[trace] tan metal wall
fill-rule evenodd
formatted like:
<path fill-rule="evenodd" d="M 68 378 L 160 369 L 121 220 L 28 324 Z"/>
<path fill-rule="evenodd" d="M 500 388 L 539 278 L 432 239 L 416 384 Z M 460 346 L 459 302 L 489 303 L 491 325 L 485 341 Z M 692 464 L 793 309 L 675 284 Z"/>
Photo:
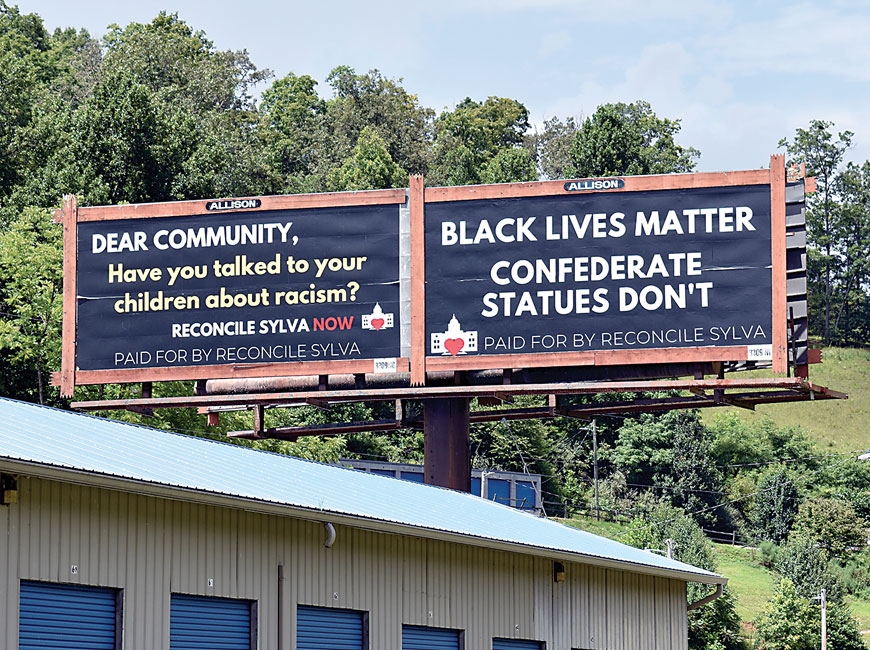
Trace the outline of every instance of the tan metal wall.
<path fill-rule="evenodd" d="M 25 477 L 19 479 L 19 504 L 0 507 L 0 644 L 6 648 L 17 648 L 18 592 L 20 579 L 73 583 L 121 588 L 124 595 L 124 649 L 129 650 L 169 650 L 169 594 L 175 592 L 257 600 L 259 612 L 259 649 L 277 649 L 280 624 L 285 650 L 295 649 L 295 612 L 297 603 L 369 611 L 371 649 L 400 649 L 402 623 L 464 629 L 467 650 L 490 649 L 492 637 L 546 640 L 548 650 L 592 649 L 667 650 L 687 647 L 685 582 L 567 562 L 565 582 L 553 583 L 552 561 L 531 556 L 337 526 L 334 547 L 324 548 L 325 530 L 320 523 Z M 283 566 L 284 583 L 279 585 L 279 565 Z M 279 613 L 279 588 L 284 602 L 283 612 Z"/>

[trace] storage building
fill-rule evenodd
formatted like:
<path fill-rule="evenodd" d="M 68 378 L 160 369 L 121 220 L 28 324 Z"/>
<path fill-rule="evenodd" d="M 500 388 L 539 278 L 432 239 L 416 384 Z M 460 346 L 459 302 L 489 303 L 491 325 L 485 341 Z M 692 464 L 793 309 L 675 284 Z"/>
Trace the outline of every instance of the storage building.
<path fill-rule="evenodd" d="M 461 648 L 493 650 L 670 649 L 687 647 L 686 581 L 722 585 L 721 576 L 468 494 L 254 450 L 235 445 L 0 399 L 0 646 L 6 648 L 98 648 L 136 650 L 195 648 L 308 650 Z"/>

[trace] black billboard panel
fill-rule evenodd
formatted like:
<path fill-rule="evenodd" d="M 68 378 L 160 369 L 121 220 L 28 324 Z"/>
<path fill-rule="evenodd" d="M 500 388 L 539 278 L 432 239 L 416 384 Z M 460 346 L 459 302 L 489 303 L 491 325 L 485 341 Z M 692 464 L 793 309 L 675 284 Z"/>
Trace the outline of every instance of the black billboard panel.
<path fill-rule="evenodd" d="M 396 358 L 400 356 L 399 206 L 389 204 L 280 210 L 231 211 L 207 214 L 79 222 L 78 226 L 76 289 L 77 316 L 76 367 L 80 370 L 104 370 Z"/>
<path fill-rule="evenodd" d="M 427 357 L 448 357 L 747 345 L 749 357 L 759 361 L 772 359 L 772 298 L 771 191 L 769 185 L 738 186 L 462 200 L 426 203 L 425 220 L 426 292 L 425 312 Z"/>

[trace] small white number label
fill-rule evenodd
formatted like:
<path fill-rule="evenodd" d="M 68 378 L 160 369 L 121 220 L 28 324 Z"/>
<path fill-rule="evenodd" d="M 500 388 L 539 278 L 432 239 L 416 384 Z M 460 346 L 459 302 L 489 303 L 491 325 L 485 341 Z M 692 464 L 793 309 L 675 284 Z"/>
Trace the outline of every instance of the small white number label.
<path fill-rule="evenodd" d="M 207 581 L 207 586 L 210 587 L 214 587 L 214 579 L 212 578 L 208 578 Z"/>
<path fill-rule="evenodd" d="M 397 362 L 395 358 L 383 358 L 374 360 L 374 373 L 395 373 L 397 370 Z"/>
<path fill-rule="evenodd" d="M 748 346 L 748 360 L 752 361 L 755 360 L 772 360 L 773 356 L 771 343 L 766 345 L 756 345 Z"/>
<path fill-rule="evenodd" d="M 79 569 L 77 565 L 71 565 L 71 574 L 73 574 L 74 575 L 78 573 L 78 569 Z"/>

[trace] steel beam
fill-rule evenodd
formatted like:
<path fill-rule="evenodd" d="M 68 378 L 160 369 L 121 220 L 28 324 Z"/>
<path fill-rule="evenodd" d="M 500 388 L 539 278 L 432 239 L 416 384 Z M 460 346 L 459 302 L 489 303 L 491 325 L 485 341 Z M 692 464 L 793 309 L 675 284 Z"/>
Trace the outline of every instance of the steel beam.
<path fill-rule="evenodd" d="M 424 475 L 425 483 L 470 493 L 470 481 L 471 469 L 469 445 L 470 401 L 468 397 L 457 397 L 424 400 Z"/>

